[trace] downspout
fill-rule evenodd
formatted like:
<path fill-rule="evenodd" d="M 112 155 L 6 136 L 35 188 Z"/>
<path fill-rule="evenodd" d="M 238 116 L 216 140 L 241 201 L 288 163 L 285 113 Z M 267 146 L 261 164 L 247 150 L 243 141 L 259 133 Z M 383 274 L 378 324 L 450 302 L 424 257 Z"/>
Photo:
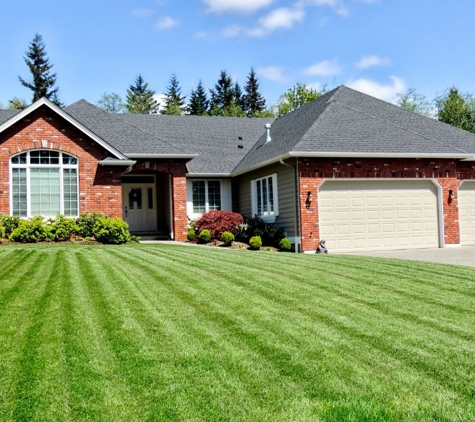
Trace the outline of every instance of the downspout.
<path fill-rule="evenodd" d="M 299 253 L 301 249 L 300 225 L 299 221 L 300 211 L 300 202 L 297 190 L 297 166 L 293 166 L 284 162 L 283 158 L 280 158 L 280 163 L 285 166 L 292 168 L 293 170 L 294 181 L 293 186 L 293 197 L 295 198 L 296 202 L 294 209 L 294 214 L 295 230 L 296 236 L 295 253 Z"/>

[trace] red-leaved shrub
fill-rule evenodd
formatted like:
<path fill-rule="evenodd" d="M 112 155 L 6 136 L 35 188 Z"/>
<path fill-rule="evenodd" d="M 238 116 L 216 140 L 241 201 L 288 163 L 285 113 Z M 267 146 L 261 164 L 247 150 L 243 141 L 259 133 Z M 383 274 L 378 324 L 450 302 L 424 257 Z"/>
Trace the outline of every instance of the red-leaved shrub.
<path fill-rule="evenodd" d="M 210 211 L 210 212 L 203 214 L 201 218 L 196 222 L 195 229 L 199 232 L 205 229 L 209 230 L 212 239 L 220 239 L 223 232 L 228 231 L 236 235 L 237 228 L 243 223 L 244 219 L 241 214 L 228 211 Z"/>

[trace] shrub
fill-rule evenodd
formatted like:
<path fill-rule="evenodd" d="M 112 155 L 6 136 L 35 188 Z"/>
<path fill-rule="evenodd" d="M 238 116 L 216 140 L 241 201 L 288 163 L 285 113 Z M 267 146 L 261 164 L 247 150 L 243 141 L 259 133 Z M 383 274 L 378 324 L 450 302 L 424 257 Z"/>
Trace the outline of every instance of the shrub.
<path fill-rule="evenodd" d="M 211 235 L 209 230 L 205 229 L 201 231 L 199 235 L 199 239 L 200 243 L 209 243 L 211 240 Z"/>
<path fill-rule="evenodd" d="M 28 220 L 20 220 L 17 228 L 12 231 L 9 238 L 12 241 L 24 243 L 33 243 L 48 240 L 52 240 L 52 236 L 49 228 L 45 224 L 42 216 L 36 216 Z"/>
<path fill-rule="evenodd" d="M 264 244 L 276 247 L 278 247 L 280 241 L 284 236 L 284 232 L 282 228 L 265 222 L 262 218 L 257 216 L 253 217 L 246 217 L 243 224 L 239 228 L 236 234 L 236 238 L 246 243 L 254 236 L 260 236 Z"/>
<path fill-rule="evenodd" d="M 130 239 L 130 234 L 127 223 L 121 219 L 117 217 L 110 218 L 102 216 L 98 218 L 94 226 L 93 231 L 93 235 L 99 242 L 107 244 L 122 244 L 128 242 Z"/>
<path fill-rule="evenodd" d="M 1 224 L 0 226 L 0 242 L 5 238 L 6 234 L 5 235 L 6 231 L 5 229 Z"/>
<path fill-rule="evenodd" d="M 254 236 L 250 239 L 249 243 L 250 247 L 252 250 L 256 250 L 260 249 L 262 245 L 262 241 L 260 236 Z"/>
<path fill-rule="evenodd" d="M 231 246 L 235 238 L 235 236 L 230 232 L 228 231 L 224 231 L 221 236 L 221 240 L 224 242 L 225 246 Z"/>
<path fill-rule="evenodd" d="M 99 219 L 105 216 L 102 213 L 96 212 L 93 213 L 87 212 L 80 215 L 76 222 L 78 226 L 78 234 L 82 237 L 94 237 L 93 230 L 94 232 L 94 227 Z"/>
<path fill-rule="evenodd" d="M 195 239 L 196 235 L 196 233 L 194 229 L 190 229 L 189 231 L 188 229 L 187 236 L 187 240 L 191 242 L 192 241 Z"/>
<path fill-rule="evenodd" d="M 49 229 L 52 240 L 57 241 L 65 241 L 70 240 L 71 237 L 77 233 L 78 233 L 79 229 L 75 219 L 67 218 L 59 213 L 55 219 L 49 219 Z"/>
<path fill-rule="evenodd" d="M 241 214 L 228 211 L 210 211 L 210 212 L 203 214 L 201 218 L 195 223 L 196 230 L 201 231 L 205 229 L 209 231 L 212 238 L 220 239 L 223 232 L 228 231 L 234 234 L 237 232 L 239 226 L 243 223 L 244 219 Z"/>
<path fill-rule="evenodd" d="M 279 246 L 280 250 L 285 251 L 290 251 L 291 249 L 291 242 L 288 238 L 284 238 L 279 242 Z"/>
<path fill-rule="evenodd" d="M 1 217 L 0 215 L 0 226 L 2 226 L 5 230 L 4 238 L 6 236 L 8 237 L 11 233 L 12 231 L 18 227 L 20 221 L 19 217 L 10 216 L 6 215 L 2 215 Z"/>

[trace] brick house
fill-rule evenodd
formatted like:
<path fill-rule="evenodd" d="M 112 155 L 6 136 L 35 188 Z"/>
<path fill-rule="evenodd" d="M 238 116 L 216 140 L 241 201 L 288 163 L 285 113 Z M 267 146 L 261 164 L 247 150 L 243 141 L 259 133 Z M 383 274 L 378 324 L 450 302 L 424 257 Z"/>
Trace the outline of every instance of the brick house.
<path fill-rule="evenodd" d="M 163 234 L 178 241 L 185 240 L 188 220 L 214 209 L 232 210 L 249 216 L 256 215 L 283 228 L 298 251 L 315 251 L 319 239 L 325 238 L 331 253 L 364 250 L 454 246 L 475 243 L 475 135 L 457 129 L 342 86 L 278 119 L 260 119 L 184 116 L 109 114 L 83 100 L 62 109 L 43 99 L 22 111 L 0 110 L 0 213 L 28 217 L 38 214 L 54 217 L 58 212 L 73 217 L 89 210 L 125 218 L 132 232 L 143 234 Z"/>

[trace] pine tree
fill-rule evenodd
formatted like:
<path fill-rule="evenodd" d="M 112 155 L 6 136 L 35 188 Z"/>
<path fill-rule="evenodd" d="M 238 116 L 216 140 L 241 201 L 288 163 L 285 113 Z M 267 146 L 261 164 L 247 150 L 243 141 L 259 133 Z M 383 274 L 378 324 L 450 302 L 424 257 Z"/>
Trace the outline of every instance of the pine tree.
<path fill-rule="evenodd" d="M 444 96 L 440 97 L 435 101 L 438 109 L 438 120 L 458 128 L 475 133 L 475 100 L 469 95 L 461 95 L 456 87 L 452 87 Z"/>
<path fill-rule="evenodd" d="M 158 108 L 158 102 L 154 99 L 155 91 L 148 88 L 148 83 L 145 83 L 141 75 L 138 75 L 135 82 L 135 85 L 130 85 L 127 91 L 126 102 L 126 108 L 129 113 L 138 114 L 149 114 L 156 113 Z"/>
<path fill-rule="evenodd" d="M 206 92 L 202 84 L 201 80 L 200 80 L 196 89 L 191 91 L 190 100 L 188 107 L 188 111 L 190 115 L 208 115 L 208 110 L 209 102 L 207 97 Z"/>
<path fill-rule="evenodd" d="M 28 107 L 28 105 L 24 99 L 20 99 L 19 97 L 13 97 L 9 102 L 7 108 L 10 109 L 18 110 L 22 110 Z"/>
<path fill-rule="evenodd" d="M 262 114 L 262 113 L 266 108 L 266 101 L 264 97 L 259 93 L 259 86 L 256 75 L 252 67 L 248 77 L 247 83 L 244 88 L 245 94 L 243 97 L 243 109 L 248 117 L 256 117 Z"/>
<path fill-rule="evenodd" d="M 183 110 L 185 105 L 185 96 L 181 96 L 181 88 L 178 80 L 175 74 L 173 74 L 170 80 L 170 84 L 167 89 L 165 101 L 165 108 L 161 112 L 161 114 L 174 115 L 179 115 L 183 114 Z"/>
<path fill-rule="evenodd" d="M 226 109 L 230 109 L 233 104 L 233 101 L 235 97 L 235 87 L 233 87 L 232 81 L 231 77 L 227 75 L 226 71 L 221 71 L 220 77 L 215 85 L 215 89 L 210 89 L 210 94 L 211 98 L 210 105 L 210 114 L 213 115 L 220 116 L 225 115 Z"/>
<path fill-rule="evenodd" d="M 33 96 L 32 103 L 43 97 L 47 98 L 60 107 L 64 105 L 58 99 L 58 87 L 55 87 L 56 81 L 56 73 L 49 73 L 53 66 L 47 57 L 46 48 L 41 35 L 36 33 L 31 43 L 24 59 L 33 77 L 33 82 L 31 83 L 26 81 L 19 76 L 19 79 L 22 85 L 33 91 Z"/>

